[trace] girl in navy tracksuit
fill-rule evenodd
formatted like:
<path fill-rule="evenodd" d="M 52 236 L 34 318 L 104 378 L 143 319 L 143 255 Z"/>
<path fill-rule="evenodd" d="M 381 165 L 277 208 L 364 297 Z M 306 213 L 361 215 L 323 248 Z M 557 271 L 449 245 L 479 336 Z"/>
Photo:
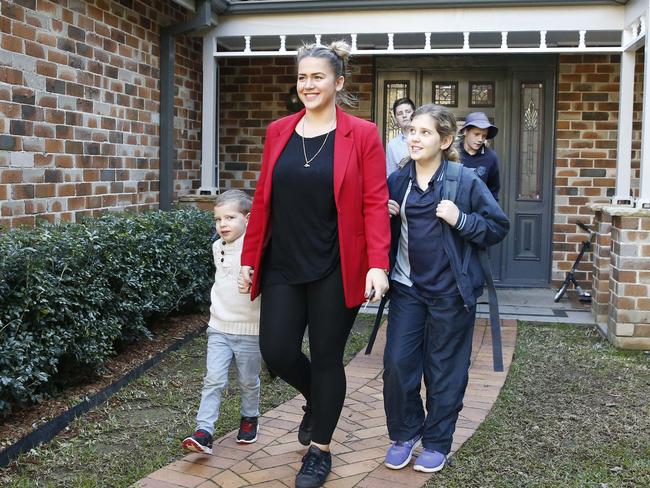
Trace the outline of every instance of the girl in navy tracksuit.
<path fill-rule="evenodd" d="M 386 345 L 384 356 L 384 399 L 389 435 L 393 443 L 386 454 L 385 466 L 398 470 L 409 463 L 414 448 L 420 440 L 424 449 L 415 462 L 414 469 L 426 472 L 437 472 L 445 466 L 467 382 L 477 298 L 482 292 L 484 279 L 475 246 L 487 247 L 501 241 L 509 230 L 509 221 L 485 185 L 473 170 L 462 167 L 455 202 L 442 199 L 443 181 L 448 165 L 459 158 L 454 143 L 457 123 L 452 113 L 443 107 L 429 103 L 414 112 L 407 138 L 411 160 L 389 178 L 391 225 L 391 292 Z M 420 385 L 423 374 L 426 387 L 426 414 L 420 396 Z"/>

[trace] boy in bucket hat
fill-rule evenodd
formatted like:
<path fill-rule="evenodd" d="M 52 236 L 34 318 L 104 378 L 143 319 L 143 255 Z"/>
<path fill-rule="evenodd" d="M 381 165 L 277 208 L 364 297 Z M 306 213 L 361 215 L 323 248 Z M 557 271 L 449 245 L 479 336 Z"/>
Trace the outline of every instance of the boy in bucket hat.
<path fill-rule="evenodd" d="M 494 138 L 498 132 L 498 128 L 491 124 L 487 116 L 482 112 L 472 112 L 467 115 L 464 124 L 459 131 L 463 136 L 460 153 L 461 162 L 467 167 L 474 168 L 477 174 L 486 184 L 496 201 L 498 201 L 498 195 L 500 187 L 499 164 L 497 153 L 485 145 L 486 140 Z"/>

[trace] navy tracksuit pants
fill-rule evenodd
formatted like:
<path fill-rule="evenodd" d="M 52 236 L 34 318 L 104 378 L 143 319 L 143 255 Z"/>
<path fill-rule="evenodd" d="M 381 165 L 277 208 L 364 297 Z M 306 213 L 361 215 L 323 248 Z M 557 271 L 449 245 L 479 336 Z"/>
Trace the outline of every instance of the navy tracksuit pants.
<path fill-rule="evenodd" d="M 475 317 L 475 307 L 467 310 L 460 295 L 435 299 L 425 299 L 414 288 L 392 281 L 386 345 L 384 355 L 384 401 L 389 435 L 392 441 L 406 441 L 419 434 L 423 435 L 422 442 L 424 448 L 448 454 L 451 448 L 453 435 L 467 385 Z M 426 416 L 420 395 L 420 386 L 423 375 L 426 388 Z"/>

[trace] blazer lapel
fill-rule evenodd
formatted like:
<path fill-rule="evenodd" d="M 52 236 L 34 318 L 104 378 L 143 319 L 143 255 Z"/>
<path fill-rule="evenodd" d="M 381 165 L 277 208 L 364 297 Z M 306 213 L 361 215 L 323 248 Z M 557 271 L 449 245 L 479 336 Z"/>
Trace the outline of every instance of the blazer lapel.
<path fill-rule="evenodd" d="M 303 115 L 305 111 L 304 109 L 292 117 L 287 117 L 285 124 L 281 127 L 279 129 L 276 135 L 265 143 L 271 144 L 269 155 L 269 165 L 267 177 L 265 183 L 264 193 L 265 201 L 270 197 L 273 171 L 275 165 L 295 129 L 298 122 Z"/>
<path fill-rule="evenodd" d="M 337 126 L 334 144 L 334 168 L 333 172 L 334 188 L 334 196 L 338 207 L 339 195 L 351 154 L 354 147 L 354 142 L 352 138 L 352 127 L 350 123 L 350 117 L 338 107 L 336 108 L 337 118 Z"/>

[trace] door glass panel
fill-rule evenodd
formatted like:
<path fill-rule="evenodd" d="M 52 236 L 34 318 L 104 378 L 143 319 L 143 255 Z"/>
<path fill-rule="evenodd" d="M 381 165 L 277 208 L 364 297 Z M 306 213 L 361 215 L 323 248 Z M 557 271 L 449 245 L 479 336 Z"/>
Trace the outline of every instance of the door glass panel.
<path fill-rule="evenodd" d="M 495 103 L 494 82 L 482 81 L 478 82 L 470 82 L 469 87 L 469 107 L 494 107 Z"/>
<path fill-rule="evenodd" d="M 405 97 L 410 97 L 410 82 L 407 80 L 401 80 L 397 81 L 391 80 L 386 80 L 384 86 L 385 93 L 384 104 L 384 123 L 383 132 L 385 141 L 389 141 L 398 135 L 400 130 L 395 121 L 392 111 L 393 104 L 397 99 Z"/>
<path fill-rule="evenodd" d="M 542 191 L 541 181 L 542 171 L 542 155 L 543 113 L 543 83 L 521 83 L 520 137 L 517 196 L 518 200 L 540 200 Z"/>
<path fill-rule="evenodd" d="M 451 107 L 458 107 L 458 82 L 432 82 L 432 97 L 433 103 L 444 106 Z"/>

